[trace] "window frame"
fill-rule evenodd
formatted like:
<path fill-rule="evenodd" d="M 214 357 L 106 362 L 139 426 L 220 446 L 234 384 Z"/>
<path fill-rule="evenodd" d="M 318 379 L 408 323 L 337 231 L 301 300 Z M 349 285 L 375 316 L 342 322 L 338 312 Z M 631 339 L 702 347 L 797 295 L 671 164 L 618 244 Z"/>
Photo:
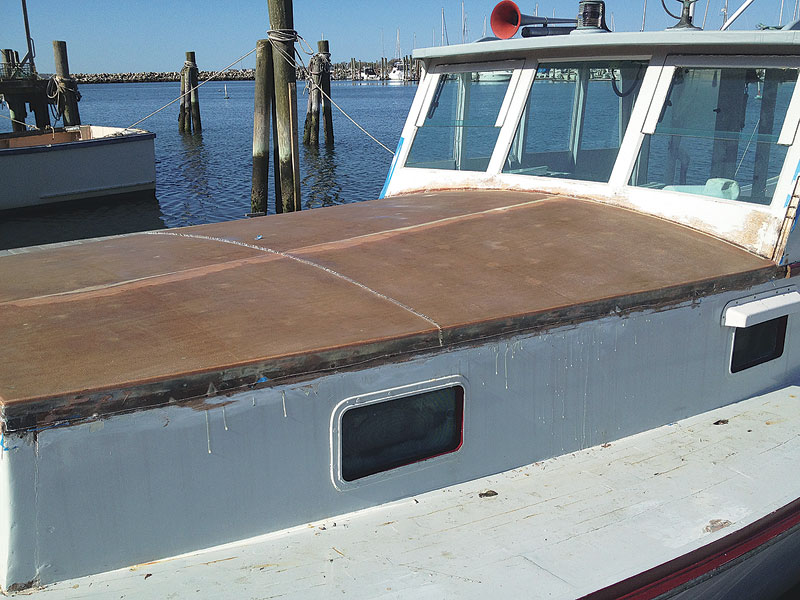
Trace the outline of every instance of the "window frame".
<path fill-rule="evenodd" d="M 636 193 L 646 198 L 653 198 L 660 202 L 669 201 L 673 198 L 691 198 L 693 202 L 709 202 L 717 206 L 721 203 L 741 207 L 748 213 L 781 216 L 785 213 L 796 177 L 800 170 L 800 144 L 796 144 L 800 125 L 800 56 L 702 55 L 670 54 L 664 57 L 661 72 L 653 97 L 638 134 L 635 149 L 631 147 L 624 157 L 624 165 L 619 165 L 620 171 L 614 181 L 626 189 L 629 194 Z M 793 68 L 799 71 L 787 112 L 777 143 L 787 147 L 787 152 L 773 196 L 769 204 L 761 205 L 739 200 L 729 200 L 670 190 L 651 189 L 629 185 L 645 137 L 654 133 L 678 68 Z M 623 158 L 620 153 L 618 161 Z"/>
<path fill-rule="evenodd" d="M 469 387 L 465 378 L 459 375 L 453 375 L 349 397 L 336 404 L 331 414 L 330 434 L 331 480 L 335 488 L 342 491 L 379 483 L 387 480 L 410 475 L 423 469 L 435 468 L 457 459 L 459 452 L 467 442 L 466 436 L 469 407 Z M 342 476 L 342 420 L 344 413 L 351 409 L 395 400 L 459 386 L 463 391 L 463 407 L 461 429 L 461 441 L 458 447 L 450 451 L 349 481 Z"/>

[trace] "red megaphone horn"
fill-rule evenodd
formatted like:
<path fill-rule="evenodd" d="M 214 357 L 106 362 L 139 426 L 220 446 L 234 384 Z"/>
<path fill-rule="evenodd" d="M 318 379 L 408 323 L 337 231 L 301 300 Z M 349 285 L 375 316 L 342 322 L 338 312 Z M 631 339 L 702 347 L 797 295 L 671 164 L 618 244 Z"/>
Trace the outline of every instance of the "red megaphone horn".
<path fill-rule="evenodd" d="M 514 36 L 520 28 L 525 25 L 542 25 L 546 26 L 559 23 L 570 24 L 575 24 L 575 19 L 556 19 L 522 14 L 516 3 L 511 0 L 503 0 L 497 4 L 491 14 L 490 21 L 492 30 L 498 38 L 504 39 L 508 39 Z"/>

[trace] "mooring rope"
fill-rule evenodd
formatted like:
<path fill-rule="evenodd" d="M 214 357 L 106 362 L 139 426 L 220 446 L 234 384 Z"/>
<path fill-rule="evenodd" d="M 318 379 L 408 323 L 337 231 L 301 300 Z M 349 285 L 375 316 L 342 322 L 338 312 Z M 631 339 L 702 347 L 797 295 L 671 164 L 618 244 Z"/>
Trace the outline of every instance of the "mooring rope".
<path fill-rule="evenodd" d="M 0 114 L 0 118 L 1 117 L 10 121 L 14 123 L 17 123 L 26 127 L 31 130 L 35 130 L 39 129 L 38 127 L 34 126 L 10 117 L 5 115 Z"/>
<path fill-rule="evenodd" d="M 50 103 L 50 109 L 54 122 L 58 122 L 62 118 L 65 105 L 66 105 L 66 96 L 67 92 L 72 92 L 75 96 L 76 101 L 80 101 L 81 95 L 78 89 L 75 79 L 64 77 L 57 75 L 53 75 L 48 81 L 46 91 L 46 96 L 55 102 Z"/>
<path fill-rule="evenodd" d="M 305 44 L 308 49 L 304 52 L 312 57 L 312 63 L 314 57 L 323 57 L 323 68 L 330 69 L 330 53 L 315 53 L 308 42 L 293 29 L 267 30 L 268 38 L 272 44 L 273 48 L 283 57 L 292 68 L 297 68 L 297 61 L 291 56 L 277 43 L 296 43 Z M 318 89 L 321 94 L 361 131 L 389 153 L 395 155 L 394 151 L 381 142 L 357 122 L 328 95 L 321 87 L 313 82 L 309 76 L 306 80 L 306 88 Z M 295 54 L 300 60 L 300 64 L 307 73 L 311 74 L 311 70 L 305 64 L 299 52 L 295 48 Z"/>
<path fill-rule="evenodd" d="M 170 102 L 127 127 L 126 129 L 130 129 L 141 123 L 175 103 L 181 100 L 193 91 L 204 85 L 226 71 L 245 58 L 256 52 L 256 48 L 254 48 L 244 55 L 238 58 L 227 66 L 214 73 L 196 86 L 186 90 L 184 94 L 180 95 Z M 185 65 L 189 62 L 187 61 Z"/>

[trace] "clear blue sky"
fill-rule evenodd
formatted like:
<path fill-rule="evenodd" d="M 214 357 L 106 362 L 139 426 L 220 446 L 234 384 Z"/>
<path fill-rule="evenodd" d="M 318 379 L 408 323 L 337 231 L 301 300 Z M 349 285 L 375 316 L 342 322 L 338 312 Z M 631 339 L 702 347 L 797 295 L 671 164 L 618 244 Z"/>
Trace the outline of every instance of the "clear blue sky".
<path fill-rule="evenodd" d="M 52 39 L 67 40 L 72 72 L 172 71 L 181 68 L 185 51 L 195 49 L 200 69 L 221 68 L 255 47 L 256 40 L 264 37 L 268 26 L 267 0 L 238 0 L 225 2 L 205 0 L 167 0 L 163 2 L 104 0 L 28 0 L 30 26 L 37 48 L 36 64 L 40 72 L 53 72 Z M 323 35 L 330 40 L 334 61 L 347 61 L 351 56 L 363 60 L 376 60 L 384 48 L 387 57 L 394 57 L 398 27 L 403 53 L 439 42 L 441 35 L 441 12 L 444 7 L 450 43 L 461 41 L 461 0 L 387 2 L 383 0 L 294 0 L 295 27 L 302 36 L 314 44 Z M 17 49 L 22 56 L 26 47 L 20 0 L 0 0 L 0 47 Z M 640 30 L 644 0 L 606 0 L 607 15 L 613 15 L 616 30 Z M 778 24 L 781 0 L 757 0 L 735 25 L 734 29 L 752 29 L 759 23 Z M 469 40 L 482 36 L 484 21 L 495 4 L 492 0 L 466 0 L 464 4 Z M 532 13 L 538 3 L 539 15 L 575 16 L 579 0 L 543 0 L 539 2 L 518 2 L 523 12 Z M 647 30 L 662 29 L 675 22 L 664 15 L 660 0 L 647 0 Z M 707 28 L 719 28 L 724 0 L 709 1 Z M 785 0 L 783 23 L 792 19 L 797 0 Z M 698 0 L 696 11 L 701 22 L 708 0 Z M 666 0 L 672 12 L 679 12 L 680 4 L 674 0 Z M 729 0 L 730 14 L 741 4 L 741 0 Z M 255 61 L 251 56 L 241 66 L 252 67 Z"/>

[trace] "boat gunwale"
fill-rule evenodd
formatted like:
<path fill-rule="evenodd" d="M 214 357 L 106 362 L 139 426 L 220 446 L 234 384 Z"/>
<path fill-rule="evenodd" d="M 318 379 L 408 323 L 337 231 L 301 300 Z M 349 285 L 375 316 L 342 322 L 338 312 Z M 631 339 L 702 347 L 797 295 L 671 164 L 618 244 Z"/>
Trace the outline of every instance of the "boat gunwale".
<path fill-rule="evenodd" d="M 155 139 L 156 134 L 152 132 L 146 132 L 141 130 L 137 130 L 132 133 L 125 133 L 118 135 L 113 134 L 107 137 L 96 138 L 85 140 L 77 140 L 66 142 L 11 148 L 0 148 L 0 156 L 31 154 L 73 149 L 89 145 L 94 146 L 98 146 L 125 143 L 133 141 L 145 141 Z M 36 132 L 41 135 L 42 132 Z"/>

